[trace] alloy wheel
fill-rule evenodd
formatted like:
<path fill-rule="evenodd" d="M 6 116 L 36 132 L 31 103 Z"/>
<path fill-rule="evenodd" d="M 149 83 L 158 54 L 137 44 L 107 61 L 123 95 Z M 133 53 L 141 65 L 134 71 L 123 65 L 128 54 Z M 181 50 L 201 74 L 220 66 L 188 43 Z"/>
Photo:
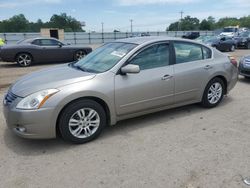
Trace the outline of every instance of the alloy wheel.
<path fill-rule="evenodd" d="M 76 57 L 75 55 L 76 59 L 77 60 L 78 60 L 82 59 L 85 55 L 84 51 L 81 50 L 76 52 Z"/>
<path fill-rule="evenodd" d="M 70 133 L 75 137 L 78 138 L 85 138 L 89 137 L 94 134 L 97 130 L 100 124 L 100 117 L 98 113 L 94 109 L 90 108 L 84 108 L 77 110 L 71 117 L 68 124 Z"/>
<path fill-rule="evenodd" d="M 216 83 L 213 83 L 210 87 L 208 91 L 208 93 L 207 97 L 210 104 L 215 104 L 219 102 L 221 97 L 222 97 L 223 91 L 222 85 L 218 82 L 214 82 Z"/>
<path fill-rule="evenodd" d="M 30 65 L 32 61 L 32 57 L 28 54 L 22 54 L 18 55 L 17 59 L 17 63 L 21 66 L 25 67 Z"/>

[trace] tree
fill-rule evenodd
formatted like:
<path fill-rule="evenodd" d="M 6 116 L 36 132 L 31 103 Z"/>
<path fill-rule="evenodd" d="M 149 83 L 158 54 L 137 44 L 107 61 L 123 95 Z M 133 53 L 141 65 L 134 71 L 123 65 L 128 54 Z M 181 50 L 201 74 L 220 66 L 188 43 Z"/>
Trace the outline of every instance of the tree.
<path fill-rule="evenodd" d="M 29 22 L 25 17 L 23 14 L 18 14 L 20 15 L 16 15 L 7 20 L 3 20 L 0 24 L 0 32 L 24 32 L 28 31 L 28 26 Z"/>
<path fill-rule="evenodd" d="M 203 19 L 200 24 L 200 30 L 213 30 L 214 28 L 215 23 L 215 19 L 211 16 L 210 15 L 207 19 Z"/>
<path fill-rule="evenodd" d="M 60 13 L 62 14 L 58 15 L 55 14 L 51 17 L 49 23 L 47 24 L 51 27 L 65 29 L 66 32 L 74 31 L 83 31 L 81 27 L 81 23 L 74 18 L 70 16 L 69 16 L 65 13 Z"/>
<path fill-rule="evenodd" d="M 240 25 L 240 21 L 236 18 L 224 17 L 226 18 L 223 18 L 219 19 L 219 20 L 216 24 L 216 28 L 221 28 L 229 26 L 235 26 Z"/>
<path fill-rule="evenodd" d="M 199 19 L 194 17 L 193 18 L 189 16 L 186 16 L 185 18 L 181 20 L 180 25 L 180 30 L 198 30 L 199 28 Z"/>
<path fill-rule="evenodd" d="M 179 22 L 173 22 L 175 23 L 171 23 L 167 29 L 167 31 L 175 31 L 179 30 L 178 26 L 179 28 Z"/>

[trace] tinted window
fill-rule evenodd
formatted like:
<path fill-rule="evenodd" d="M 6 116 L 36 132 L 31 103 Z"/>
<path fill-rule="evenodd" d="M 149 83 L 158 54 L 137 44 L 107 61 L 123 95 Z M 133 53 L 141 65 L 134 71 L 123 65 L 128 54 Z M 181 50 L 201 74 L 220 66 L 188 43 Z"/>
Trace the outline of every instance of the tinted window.
<path fill-rule="evenodd" d="M 40 40 L 35 40 L 31 43 L 35 45 L 40 45 Z"/>
<path fill-rule="evenodd" d="M 210 49 L 203 46 L 202 48 L 203 52 L 203 59 L 207 59 L 211 58 L 212 53 Z"/>
<path fill-rule="evenodd" d="M 40 44 L 43 46 L 58 46 L 60 43 L 61 45 L 61 43 L 55 40 L 47 39 L 42 39 L 41 41 L 40 39 Z"/>
<path fill-rule="evenodd" d="M 147 48 L 142 51 L 131 60 L 130 63 L 131 64 L 139 65 L 140 69 L 142 70 L 165 66 L 169 65 L 169 45 L 167 44 L 157 44 Z"/>
<path fill-rule="evenodd" d="M 201 60 L 203 59 L 201 46 L 196 44 L 188 43 L 176 42 L 178 43 L 174 43 L 175 52 L 176 56 L 176 62 L 177 64 L 182 63 L 193 61 Z"/>

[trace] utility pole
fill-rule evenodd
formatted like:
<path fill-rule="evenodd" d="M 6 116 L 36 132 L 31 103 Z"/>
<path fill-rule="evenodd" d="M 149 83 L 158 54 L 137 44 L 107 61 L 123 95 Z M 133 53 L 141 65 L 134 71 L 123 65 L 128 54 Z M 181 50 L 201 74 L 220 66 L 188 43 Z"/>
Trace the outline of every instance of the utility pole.
<path fill-rule="evenodd" d="M 104 24 L 105 23 L 101 22 L 102 28 L 102 34 L 104 31 Z"/>
<path fill-rule="evenodd" d="M 130 19 L 131 25 L 131 34 L 133 31 L 133 21 L 134 20 Z"/>
<path fill-rule="evenodd" d="M 179 13 L 181 14 L 181 18 L 179 22 L 178 23 L 178 29 L 180 32 L 181 28 L 181 24 L 183 17 L 183 13 L 185 13 L 181 10 Z"/>
<path fill-rule="evenodd" d="M 181 11 L 180 10 L 181 17 L 181 21 L 183 18 L 183 13 L 185 12 Z"/>

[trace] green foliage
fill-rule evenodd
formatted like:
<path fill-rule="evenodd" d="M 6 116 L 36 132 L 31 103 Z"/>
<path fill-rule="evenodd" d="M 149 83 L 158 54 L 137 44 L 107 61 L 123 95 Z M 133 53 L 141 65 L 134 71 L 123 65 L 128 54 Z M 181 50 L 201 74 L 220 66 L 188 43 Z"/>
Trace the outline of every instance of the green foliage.
<path fill-rule="evenodd" d="M 250 15 L 246 17 L 237 18 L 233 18 L 227 17 L 219 19 L 217 23 L 215 20 L 215 18 L 214 18 L 211 16 L 210 15 L 207 19 L 203 19 L 199 24 L 199 20 L 197 18 L 193 18 L 189 16 L 187 16 L 179 22 L 177 22 L 171 23 L 167 29 L 169 31 L 188 30 L 199 30 L 197 29 L 204 30 L 212 30 L 221 28 L 229 26 L 235 26 L 239 25 L 241 27 L 246 27 L 250 28 Z"/>
<path fill-rule="evenodd" d="M 64 29 L 66 33 L 67 32 L 70 32 L 75 31 L 73 32 L 82 31 L 81 25 L 79 21 L 72 17 L 67 15 L 66 13 L 63 13 L 59 15 L 55 14 L 51 17 L 49 22 L 45 22 L 45 23 L 40 19 L 37 20 L 37 22 L 29 22 L 25 17 L 23 14 L 16 15 L 6 20 L 0 21 L 0 32 L 40 32 L 41 27 L 42 28 L 57 28 Z"/>

